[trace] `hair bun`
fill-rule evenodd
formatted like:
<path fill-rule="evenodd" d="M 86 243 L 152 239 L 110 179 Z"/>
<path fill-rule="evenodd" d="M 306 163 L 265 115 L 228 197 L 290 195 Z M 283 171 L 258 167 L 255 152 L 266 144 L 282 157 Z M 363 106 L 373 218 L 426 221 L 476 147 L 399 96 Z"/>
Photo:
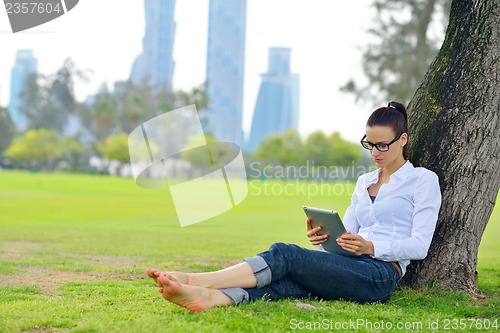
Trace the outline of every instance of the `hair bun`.
<path fill-rule="evenodd" d="M 406 108 L 405 107 L 404 105 L 400 103 L 395 101 L 391 101 L 390 103 L 389 101 L 388 107 L 392 108 L 402 113 L 406 121 L 408 121 Z"/>

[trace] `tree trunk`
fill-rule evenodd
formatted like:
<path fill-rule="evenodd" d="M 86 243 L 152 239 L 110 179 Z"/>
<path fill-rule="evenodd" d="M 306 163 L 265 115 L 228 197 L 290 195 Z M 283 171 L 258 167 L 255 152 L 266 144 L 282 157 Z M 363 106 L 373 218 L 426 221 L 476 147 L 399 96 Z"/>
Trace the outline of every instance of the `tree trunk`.
<path fill-rule="evenodd" d="M 494 206 L 500 185 L 500 120 L 500 2 L 496 0 L 453 0 L 449 23 L 444 42 L 438 56 L 431 65 L 409 106 L 410 139 L 409 144 L 409 155 L 414 164 L 426 167 L 436 172 L 439 177 L 443 200 L 432 244 L 426 260 L 411 262 L 404 282 L 416 288 L 436 283 L 441 286 L 474 294 L 478 292 L 476 267 L 479 243 Z"/>

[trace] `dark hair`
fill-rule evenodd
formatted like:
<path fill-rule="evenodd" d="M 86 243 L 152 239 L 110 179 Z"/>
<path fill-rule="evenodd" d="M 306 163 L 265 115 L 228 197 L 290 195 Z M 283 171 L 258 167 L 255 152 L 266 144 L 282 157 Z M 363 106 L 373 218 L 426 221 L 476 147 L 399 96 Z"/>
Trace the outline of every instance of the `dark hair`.
<path fill-rule="evenodd" d="M 404 133 L 408 133 L 408 121 L 406 107 L 402 104 L 391 100 L 387 107 L 381 107 L 376 109 L 367 120 L 366 126 L 384 126 L 391 127 L 397 136 Z M 406 144 L 403 148 L 403 156 L 406 161 L 408 158 L 408 149 Z"/>

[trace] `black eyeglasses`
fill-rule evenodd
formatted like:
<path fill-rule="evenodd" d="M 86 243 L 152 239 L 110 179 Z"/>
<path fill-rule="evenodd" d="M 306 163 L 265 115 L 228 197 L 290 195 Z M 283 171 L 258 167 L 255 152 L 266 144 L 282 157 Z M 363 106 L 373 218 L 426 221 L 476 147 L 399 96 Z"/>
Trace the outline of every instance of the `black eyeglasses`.
<path fill-rule="evenodd" d="M 389 146 L 395 142 L 400 138 L 403 133 L 401 133 L 389 143 L 372 143 L 366 140 L 365 141 L 366 135 L 364 135 L 360 142 L 363 148 L 370 150 L 372 150 L 374 147 L 381 152 L 385 152 L 389 150 Z"/>

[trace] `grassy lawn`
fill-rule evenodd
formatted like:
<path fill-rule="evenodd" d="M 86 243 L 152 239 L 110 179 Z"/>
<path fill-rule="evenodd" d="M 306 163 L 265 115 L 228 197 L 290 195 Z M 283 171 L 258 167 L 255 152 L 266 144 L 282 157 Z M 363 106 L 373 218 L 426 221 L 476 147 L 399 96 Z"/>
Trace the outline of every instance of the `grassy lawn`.
<path fill-rule="evenodd" d="M 146 278 L 143 272 L 148 266 L 172 270 L 201 271 L 218 269 L 265 250 L 274 242 L 282 241 L 309 247 L 305 234 L 305 218 L 301 206 L 331 207 L 343 213 L 348 206 L 354 183 L 335 183 L 331 184 L 251 181 L 247 199 L 234 209 L 210 220 L 183 228 L 179 224 L 168 190 L 147 190 L 137 187 L 133 180 L 101 176 L 56 174 L 36 174 L 2 171 L 0 175 L 0 332 L 236 332 L 240 331 L 275 332 L 310 329 L 347 331 L 354 328 L 359 332 L 406 331 L 410 332 L 499 331 L 488 326 L 496 322 L 500 326 L 500 244 L 496 238 L 500 233 L 500 209 L 496 206 L 481 243 L 478 268 L 480 290 L 487 298 L 479 300 L 460 294 L 432 289 L 417 291 L 398 289 L 387 304 L 360 305 L 341 301 L 325 302 L 314 300 L 268 302 L 262 301 L 238 307 L 218 308 L 208 312 L 192 314 L 163 300 L 151 280 Z M 315 308 L 306 309 L 303 303 Z"/>

